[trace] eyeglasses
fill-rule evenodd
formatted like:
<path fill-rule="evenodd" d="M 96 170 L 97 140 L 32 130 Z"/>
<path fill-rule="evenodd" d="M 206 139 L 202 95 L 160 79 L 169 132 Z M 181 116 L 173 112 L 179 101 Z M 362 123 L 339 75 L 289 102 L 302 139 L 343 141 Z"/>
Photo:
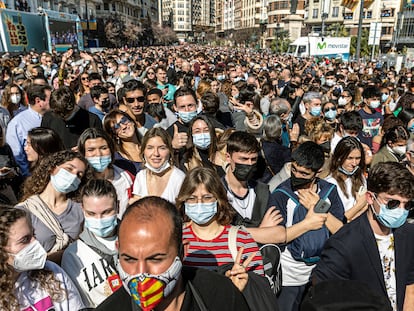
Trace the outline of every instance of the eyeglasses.
<path fill-rule="evenodd" d="M 189 198 L 185 200 L 186 202 L 191 204 L 198 203 L 200 200 L 203 203 L 210 203 L 215 201 L 216 199 L 213 195 L 209 194 L 205 194 L 207 195 L 203 195 L 201 198 L 194 196 L 190 196 Z"/>
<path fill-rule="evenodd" d="M 125 99 L 127 103 L 131 104 L 135 102 L 136 101 L 141 102 L 145 102 L 145 98 L 144 96 L 140 96 L 138 97 L 126 97 Z"/>
<path fill-rule="evenodd" d="M 155 72 L 147 72 L 147 74 L 155 74 Z"/>
<path fill-rule="evenodd" d="M 88 80 L 90 79 L 87 77 L 81 77 L 82 82 L 83 81 Z"/>
<path fill-rule="evenodd" d="M 115 123 L 113 127 L 113 129 L 116 133 L 121 127 L 121 125 L 125 125 L 129 123 L 130 121 L 127 117 L 123 116 L 118 123 Z"/>
<path fill-rule="evenodd" d="M 331 108 L 327 108 L 323 110 L 325 114 L 326 113 L 330 111 L 335 111 L 338 109 L 335 107 L 329 107 Z"/>
<path fill-rule="evenodd" d="M 395 209 L 401 206 L 401 201 L 392 199 L 387 201 L 386 203 L 386 207 L 391 210 Z M 405 202 L 404 208 L 409 211 L 413 210 L 414 208 L 414 201 L 412 200 L 411 200 L 406 203 Z M 374 199 L 375 199 L 379 204 L 378 199 L 376 194 L 373 194 Z"/>

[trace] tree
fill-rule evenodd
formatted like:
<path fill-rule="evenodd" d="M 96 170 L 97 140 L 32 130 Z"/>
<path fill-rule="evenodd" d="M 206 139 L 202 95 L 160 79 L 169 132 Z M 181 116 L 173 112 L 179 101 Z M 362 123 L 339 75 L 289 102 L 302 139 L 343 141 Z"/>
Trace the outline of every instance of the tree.
<path fill-rule="evenodd" d="M 120 19 L 116 18 L 117 19 L 110 19 L 106 22 L 105 29 L 105 34 L 107 41 L 111 44 L 116 47 L 120 47 L 123 45 L 124 41 L 124 34 L 125 24 Z"/>
<path fill-rule="evenodd" d="M 156 43 L 163 45 L 168 45 L 178 41 L 176 34 L 171 27 L 165 26 L 163 27 L 156 23 L 155 23 L 153 24 L 152 25 L 152 29 Z"/>
<path fill-rule="evenodd" d="M 153 30 L 152 25 L 151 19 L 149 14 L 147 11 L 147 17 L 143 20 L 142 25 L 141 41 L 142 45 L 153 45 L 155 41 L 154 34 Z"/>
<path fill-rule="evenodd" d="M 367 28 L 363 28 L 361 36 L 361 43 L 360 56 L 363 57 L 370 56 L 371 52 L 370 46 L 368 45 L 368 41 L 369 31 Z M 350 52 L 353 56 L 354 55 L 356 54 L 357 44 L 357 36 L 352 36 L 351 39 L 351 43 Z"/>
<path fill-rule="evenodd" d="M 139 36 L 142 34 L 143 30 L 140 26 L 136 25 L 129 21 L 127 21 L 125 29 L 123 31 L 123 37 L 125 38 L 126 42 L 127 45 L 132 46 L 137 46 L 139 41 Z"/>
<path fill-rule="evenodd" d="M 289 38 L 289 33 L 287 30 L 281 29 L 283 30 L 277 29 L 276 28 L 275 33 L 276 39 L 272 40 L 271 44 L 271 48 L 273 52 L 278 53 L 283 53 L 287 52 L 288 49 L 291 42 Z"/>
<path fill-rule="evenodd" d="M 347 37 L 349 36 L 349 32 L 348 31 L 343 24 L 338 23 L 334 23 L 334 24 L 329 25 L 326 30 L 326 34 L 327 36 L 338 37 Z"/>

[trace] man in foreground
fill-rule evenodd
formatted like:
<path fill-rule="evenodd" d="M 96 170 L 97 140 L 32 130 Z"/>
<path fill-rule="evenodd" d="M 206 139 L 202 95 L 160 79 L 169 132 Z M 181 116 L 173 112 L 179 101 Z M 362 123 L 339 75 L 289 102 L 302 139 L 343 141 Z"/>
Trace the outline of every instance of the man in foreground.
<path fill-rule="evenodd" d="M 172 310 L 249 310 L 247 304 L 240 291 L 234 286 L 229 278 L 207 270 L 182 267 L 181 259 L 183 255 L 182 240 L 182 221 L 175 206 L 165 200 L 158 197 L 146 197 L 132 204 L 125 213 L 120 225 L 118 239 L 119 260 L 117 266 L 123 286 L 100 305 L 96 310 L 100 311 L 105 310 Z"/>
<path fill-rule="evenodd" d="M 367 211 L 357 219 L 346 225 L 326 242 L 321 258 L 313 274 L 313 282 L 317 283 L 327 280 L 357 280 L 366 283 L 371 289 L 388 298 L 393 310 L 414 310 L 414 266 L 412 262 L 414 257 L 414 225 L 406 222 L 408 211 L 414 207 L 413 201 L 414 191 L 414 177 L 402 163 L 383 162 L 373 167 L 370 171 L 367 182 L 367 200 L 369 207 Z"/>

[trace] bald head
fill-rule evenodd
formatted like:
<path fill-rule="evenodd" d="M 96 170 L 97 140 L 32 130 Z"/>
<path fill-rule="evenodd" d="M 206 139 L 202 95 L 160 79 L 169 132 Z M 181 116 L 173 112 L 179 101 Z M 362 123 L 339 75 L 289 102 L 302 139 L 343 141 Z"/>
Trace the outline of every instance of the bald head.
<path fill-rule="evenodd" d="M 149 223 L 153 223 L 162 220 L 162 226 L 158 228 L 161 231 L 169 231 L 171 242 L 176 244 L 177 250 L 181 250 L 182 238 L 182 219 L 176 207 L 168 201 L 159 197 L 153 196 L 145 197 L 135 202 L 129 206 L 124 214 L 119 228 L 118 241 L 119 245 L 121 245 L 123 239 L 128 239 L 132 230 L 141 230 L 141 224 L 143 228 Z"/>

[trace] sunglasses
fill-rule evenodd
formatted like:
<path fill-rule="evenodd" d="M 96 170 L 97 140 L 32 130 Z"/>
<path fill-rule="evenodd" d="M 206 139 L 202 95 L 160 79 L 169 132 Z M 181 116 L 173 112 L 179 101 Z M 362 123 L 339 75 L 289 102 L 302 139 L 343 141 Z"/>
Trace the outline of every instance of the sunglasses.
<path fill-rule="evenodd" d="M 131 104 L 135 102 L 136 101 L 141 102 L 145 102 L 145 97 L 143 96 L 139 96 L 141 97 L 126 97 L 125 99 L 127 103 Z"/>
<path fill-rule="evenodd" d="M 155 74 L 155 72 L 149 72 L 146 74 Z"/>
<path fill-rule="evenodd" d="M 394 209 L 398 208 L 401 204 L 402 203 L 398 200 L 396 200 L 390 199 L 386 204 L 387 209 L 393 210 Z M 406 203 L 404 207 L 406 210 L 410 211 L 414 209 L 414 201 L 412 200 Z M 375 201 L 376 200 L 379 204 L 377 197 L 378 196 L 374 194 Z"/>
<path fill-rule="evenodd" d="M 126 117 L 124 115 L 120 120 L 119 122 L 114 124 L 113 129 L 115 132 L 119 130 L 121 127 L 121 125 L 125 125 L 131 121 Z"/>
<path fill-rule="evenodd" d="M 81 77 L 81 80 L 84 81 L 89 80 L 89 78 L 87 77 Z"/>
<path fill-rule="evenodd" d="M 324 111 L 325 113 L 331 111 L 335 111 L 338 109 L 335 107 L 332 107 L 324 109 Z"/>

